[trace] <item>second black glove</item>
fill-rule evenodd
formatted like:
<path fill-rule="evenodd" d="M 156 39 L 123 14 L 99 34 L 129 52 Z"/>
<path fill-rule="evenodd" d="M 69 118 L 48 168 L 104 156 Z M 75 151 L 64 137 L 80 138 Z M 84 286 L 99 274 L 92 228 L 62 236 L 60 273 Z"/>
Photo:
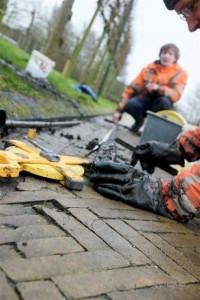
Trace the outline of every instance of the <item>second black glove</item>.
<path fill-rule="evenodd" d="M 97 192 L 103 195 L 112 199 L 124 201 L 128 204 L 133 205 L 142 209 L 146 210 L 166 216 L 171 218 L 171 215 L 168 211 L 165 205 L 161 192 L 162 188 L 162 184 L 160 179 L 149 175 L 136 169 L 129 165 L 114 162 L 110 161 L 101 161 L 95 164 L 93 173 L 90 178 L 95 184 L 95 188 Z"/>
<path fill-rule="evenodd" d="M 181 150 L 181 146 L 178 140 L 173 143 L 174 144 L 169 144 L 157 142 L 155 141 L 143 143 L 143 144 L 136 146 L 132 156 L 131 165 L 134 166 L 137 162 L 139 159 L 142 169 L 145 170 L 151 174 L 155 171 L 155 166 L 161 167 L 164 166 L 168 166 L 172 164 L 178 164 L 182 166 L 184 166 L 184 160 L 183 151 Z"/>

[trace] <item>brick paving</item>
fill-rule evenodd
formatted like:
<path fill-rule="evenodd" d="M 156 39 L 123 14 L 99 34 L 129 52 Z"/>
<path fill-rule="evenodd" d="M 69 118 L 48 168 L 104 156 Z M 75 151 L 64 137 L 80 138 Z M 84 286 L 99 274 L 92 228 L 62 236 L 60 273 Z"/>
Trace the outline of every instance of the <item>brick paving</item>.
<path fill-rule="evenodd" d="M 169 219 L 135 208 L 124 203 L 108 199 L 96 193 L 93 189 L 89 180 L 85 177 L 85 185 L 83 191 L 72 191 L 68 190 L 58 182 L 22 173 L 19 178 L 1 182 L 0 205 L 0 300 L 59 300 L 63 299 L 130 300 L 134 299 L 167 300 L 200 300 L 200 223 L 197 219 L 185 224 L 181 224 Z M 46 133 L 41 133 L 39 138 L 50 146 L 52 137 L 54 150 L 75 155 L 86 151 L 83 147 L 76 147 L 79 141 L 70 141 L 60 137 L 60 131 L 65 133 L 72 132 L 76 137 L 80 132 L 79 126 L 74 128 L 58 130 L 53 137 Z M 85 142 L 91 140 L 91 135 L 87 135 L 86 129 L 81 136 Z M 157 169 L 156 175 L 170 178 L 169 174 Z M 98 129 L 99 123 L 92 122 L 92 128 Z M 104 131 L 112 127 L 112 124 L 106 123 Z M 118 152 L 131 156 L 123 148 Z M 103 136 L 103 129 L 99 128 L 99 134 Z M 89 124 L 82 125 L 87 129 Z"/>

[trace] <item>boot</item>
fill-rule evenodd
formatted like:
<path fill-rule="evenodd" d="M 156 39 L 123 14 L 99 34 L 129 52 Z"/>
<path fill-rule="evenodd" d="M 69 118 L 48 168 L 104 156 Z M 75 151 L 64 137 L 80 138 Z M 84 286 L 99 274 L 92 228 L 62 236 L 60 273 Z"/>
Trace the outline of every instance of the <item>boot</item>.
<path fill-rule="evenodd" d="M 138 133 L 140 128 L 141 128 L 144 122 L 144 118 L 141 118 L 135 121 L 135 122 L 130 129 L 130 131 L 134 133 Z"/>

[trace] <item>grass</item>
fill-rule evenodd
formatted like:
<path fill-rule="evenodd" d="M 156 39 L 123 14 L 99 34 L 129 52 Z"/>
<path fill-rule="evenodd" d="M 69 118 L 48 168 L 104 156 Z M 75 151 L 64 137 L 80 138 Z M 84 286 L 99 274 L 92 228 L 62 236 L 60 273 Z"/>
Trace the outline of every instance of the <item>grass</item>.
<path fill-rule="evenodd" d="M 76 81 L 70 78 L 66 78 L 60 73 L 56 71 L 52 71 L 48 77 L 49 82 L 53 87 L 55 89 L 68 97 L 76 100 L 82 109 L 88 113 L 111 113 L 116 109 L 116 105 L 107 99 L 100 97 L 98 98 L 98 102 L 94 102 L 91 97 L 85 94 L 80 93 L 71 86 L 78 83 Z M 28 80 L 17 75 L 15 71 L 5 65 L 1 65 L 0 72 L 0 91 L 7 91 L 20 94 L 26 96 L 36 99 L 48 99 L 50 95 L 46 92 L 41 90 L 36 89 L 34 85 Z M 0 38 L 0 58 L 1 58 L 11 63 L 19 68 L 24 70 L 31 56 L 19 48 Z M 60 101 L 57 98 L 56 101 Z"/>
<path fill-rule="evenodd" d="M 9 62 L 10 62 L 18 67 L 22 69 L 25 69 L 30 57 L 31 56 L 19 48 L 13 45 L 1 38 L 0 39 L 0 57 Z"/>
<path fill-rule="evenodd" d="M 44 94 L 41 95 L 34 87 L 31 82 L 25 79 L 21 79 L 16 73 L 13 69 L 10 68 L 5 65 L 1 65 L 0 74 L 1 74 L 0 81 L 0 90 L 3 91 L 9 91 L 15 93 L 15 92 L 20 94 L 32 97 L 44 97 Z"/>
<path fill-rule="evenodd" d="M 94 102 L 88 95 L 81 93 L 75 90 L 72 86 L 73 85 L 78 83 L 74 80 L 69 78 L 65 78 L 62 74 L 56 71 L 54 71 L 48 77 L 49 81 L 53 87 L 69 97 L 69 98 L 76 99 L 79 104 L 82 108 L 82 109 L 86 110 L 90 112 L 94 111 L 99 112 L 114 111 L 116 105 L 106 99 L 102 97 L 98 97 L 98 102 Z"/>

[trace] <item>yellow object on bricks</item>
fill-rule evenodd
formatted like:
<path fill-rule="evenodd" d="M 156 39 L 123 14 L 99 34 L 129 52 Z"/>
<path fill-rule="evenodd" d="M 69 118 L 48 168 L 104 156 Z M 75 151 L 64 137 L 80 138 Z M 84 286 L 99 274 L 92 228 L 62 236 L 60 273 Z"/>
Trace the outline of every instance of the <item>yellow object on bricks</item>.
<path fill-rule="evenodd" d="M 6 157 L 4 154 L 5 151 L 0 151 L 0 177 L 5 177 L 9 178 L 11 177 L 15 177 L 19 176 L 19 172 L 21 171 L 21 167 L 20 166 L 15 160 L 13 162 L 12 158 Z"/>
<path fill-rule="evenodd" d="M 82 176 L 84 173 L 84 167 L 81 165 L 90 164 L 88 160 L 77 157 L 60 155 L 60 159 L 59 162 L 54 162 L 50 161 L 45 158 L 40 156 L 40 149 L 29 145 L 21 141 L 17 140 L 11 140 L 8 142 L 14 146 L 7 147 L 5 151 L 0 151 L 0 177 L 15 177 L 19 176 L 19 171 L 26 171 L 34 174 L 40 176 L 57 180 L 61 181 L 66 187 L 70 189 L 81 190 L 84 184 L 84 180 Z"/>
<path fill-rule="evenodd" d="M 23 172 L 24 171 L 40 176 L 56 180 L 63 181 L 65 180 L 65 175 L 57 170 L 53 167 L 49 165 L 41 164 L 21 164 L 21 168 Z M 67 170 L 65 169 L 66 172 L 72 176 L 76 175 L 81 176 L 84 174 L 84 169 L 82 166 L 74 165 L 70 165 L 72 166 L 68 166 Z"/>
<path fill-rule="evenodd" d="M 184 119 L 184 117 L 180 115 L 180 114 L 175 111 L 171 110 L 163 110 L 156 113 L 156 114 L 169 120 L 183 126 L 184 125 L 188 122 Z"/>
<path fill-rule="evenodd" d="M 36 129 L 31 129 L 31 127 L 28 131 L 27 136 L 29 139 L 34 139 L 36 135 Z"/>
<path fill-rule="evenodd" d="M 26 164 L 21 164 L 21 170 L 24 171 L 34 174 L 39 176 L 56 180 L 60 180 L 58 181 L 64 180 L 64 175 L 62 174 L 53 167 L 48 165 L 42 164 L 28 164 L 24 163 Z"/>

